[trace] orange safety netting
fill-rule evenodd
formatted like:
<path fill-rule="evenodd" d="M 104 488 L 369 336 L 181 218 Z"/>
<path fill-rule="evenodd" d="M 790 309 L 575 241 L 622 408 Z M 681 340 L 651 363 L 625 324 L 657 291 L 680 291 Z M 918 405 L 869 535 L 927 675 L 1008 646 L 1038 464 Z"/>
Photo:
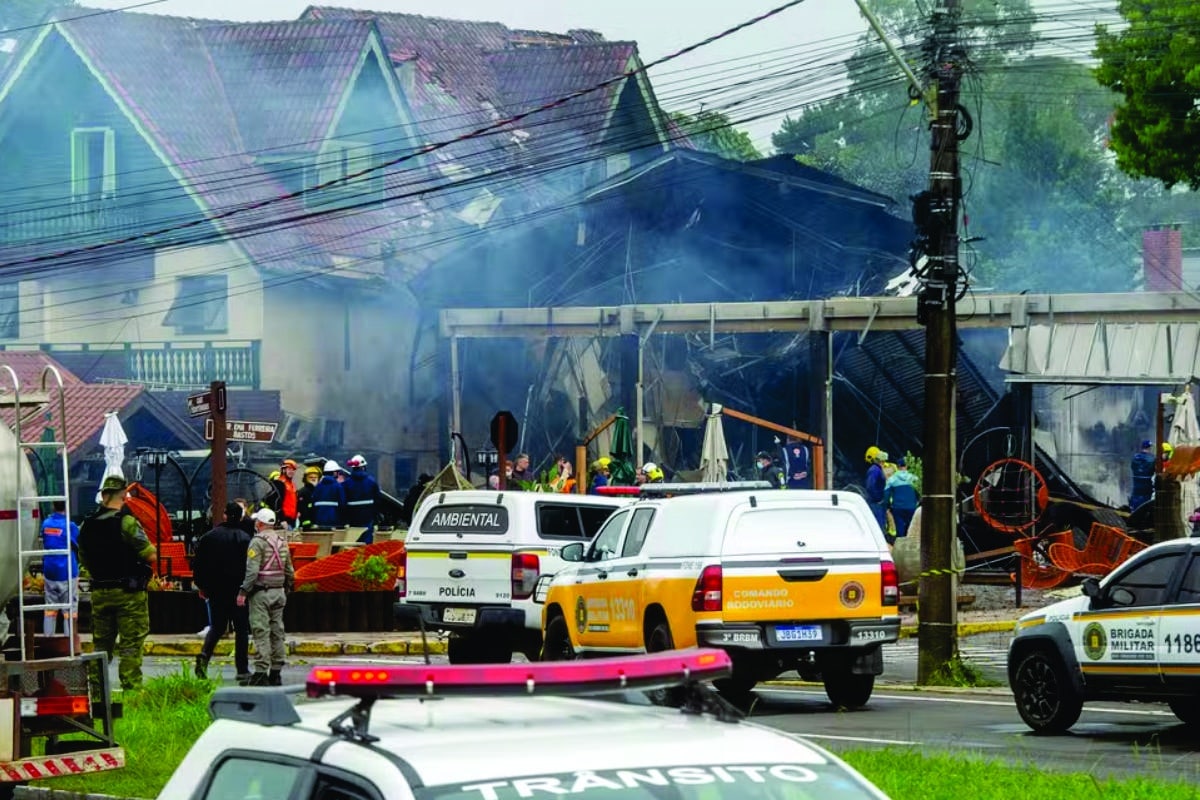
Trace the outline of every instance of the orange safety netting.
<path fill-rule="evenodd" d="M 156 501 L 155 495 L 139 483 L 135 482 L 128 485 L 125 503 L 136 520 L 152 543 L 168 542 L 173 539 L 171 518 L 165 507 Z M 157 511 L 157 527 L 156 524 L 156 509 Z"/>
<path fill-rule="evenodd" d="M 1200 472 L 1200 444 L 1181 444 L 1174 447 L 1169 459 L 1164 462 L 1164 473 L 1172 477 L 1185 478 Z"/>
<path fill-rule="evenodd" d="M 1069 530 L 1038 537 L 1017 538 L 1014 542 L 1014 548 L 1020 559 L 1020 577 L 1022 587 L 1030 589 L 1048 589 L 1058 587 L 1071 578 L 1071 572 L 1062 569 L 1050 562 L 1046 552 L 1047 548 L 1060 544 L 1071 544 L 1074 540 L 1074 531 Z"/>
<path fill-rule="evenodd" d="M 1056 566 L 1071 573 L 1102 576 L 1106 575 L 1131 556 L 1148 546 L 1117 528 L 1095 523 L 1091 527 L 1088 538 L 1082 550 L 1076 548 L 1073 543 L 1051 543 L 1048 548 L 1049 560 Z"/>
<path fill-rule="evenodd" d="M 350 575 L 355 560 L 361 554 L 364 558 L 376 555 L 383 555 L 390 565 L 398 568 L 405 551 L 404 541 L 382 541 L 361 547 L 351 548 L 315 561 L 298 569 L 295 574 L 295 585 L 316 584 L 317 591 L 362 591 L 362 585 Z M 384 590 L 394 590 L 396 578 L 394 573 L 390 580 L 379 589 Z"/>
<path fill-rule="evenodd" d="M 1034 466 L 1027 462 L 1014 458 L 1006 458 L 994 462 L 983 471 L 974 488 L 973 499 L 975 508 L 985 522 L 996 531 L 1017 534 L 1022 533 L 1032 527 L 1045 510 L 1049 500 L 1049 493 L 1044 479 Z"/>

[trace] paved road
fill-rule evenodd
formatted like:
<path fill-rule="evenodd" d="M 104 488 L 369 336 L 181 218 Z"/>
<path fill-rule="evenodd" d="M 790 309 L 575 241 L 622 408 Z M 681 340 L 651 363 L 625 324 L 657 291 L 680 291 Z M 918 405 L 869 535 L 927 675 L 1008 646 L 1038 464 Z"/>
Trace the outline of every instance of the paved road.
<path fill-rule="evenodd" d="M 907 639 L 885 649 L 885 673 L 869 706 L 861 712 L 839 713 L 832 711 L 819 687 L 774 687 L 760 690 L 751 715 L 764 724 L 811 737 L 834 750 L 865 747 L 915 746 L 925 750 L 958 750 L 1017 763 L 1037 763 L 1048 768 L 1091 772 L 1097 775 L 1143 773 L 1194 780 L 1200 757 L 1200 733 L 1186 731 L 1166 707 L 1155 704 L 1095 704 L 1086 706 L 1080 721 L 1067 736 L 1049 737 L 1033 736 L 1020 720 L 1006 687 L 971 692 L 933 693 L 904 690 L 901 685 L 914 683 L 916 672 L 916 642 Z M 964 638 L 960 650 L 990 678 L 1003 682 L 1007 635 Z M 147 658 L 146 674 L 157 675 L 179 670 L 191 661 L 183 658 Z M 312 664 L 293 660 L 285 670 L 284 683 L 302 683 Z M 212 667 L 221 669 L 226 682 L 233 683 L 233 669 L 229 659 L 218 659 Z M 421 663 L 421 658 L 378 657 L 372 663 Z M 444 657 L 434 657 L 435 662 L 444 663 Z"/>

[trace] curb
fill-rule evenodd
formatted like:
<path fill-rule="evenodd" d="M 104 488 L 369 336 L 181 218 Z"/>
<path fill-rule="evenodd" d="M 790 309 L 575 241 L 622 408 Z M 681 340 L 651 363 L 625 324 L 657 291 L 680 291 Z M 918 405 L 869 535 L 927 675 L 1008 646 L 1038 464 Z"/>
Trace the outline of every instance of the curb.
<path fill-rule="evenodd" d="M 373 655 L 401 656 L 406 655 L 444 655 L 447 651 L 447 641 L 439 639 L 430 639 L 426 648 L 420 641 L 388 640 L 366 643 L 361 641 L 343 642 L 328 640 L 289 640 L 287 644 L 287 654 L 312 658 Z M 161 657 L 194 657 L 200 654 L 202 641 L 158 642 L 147 640 L 143 647 L 143 655 Z M 214 651 L 214 657 L 227 657 L 232 655 L 234 645 L 230 640 L 220 641 Z M 83 642 L 80 648 L 82 652 L 93 652 L 92 642 Z M 255 653 L 254 643 L 250 642 L 249 653 Z"/>
<path fill-rule="evenodd" d="M 1011 633 L 1015 628 L 1016 620 L 1000 620 L 987 622 L 959 623 L 957 633 L 959 637 L 969 636 L 987 633 Z M 903 625 L 900 630 L 899 638 L 916 638 L 918 633 L 918 625 Z"/>
<path fill-rule="evenodd" d="M 980 687 L 938 686 L 932 685 L 924 686 L 906 682 L 897 682 L 877 681 L 875 685 L 875 691 L 920 693 L 931 694 L 982 694 L 1009 697 L 1013 696 L 1011 690 L 1005 687 L 992 686 Z M 766 681 L 759 685 L 766 687 L 787 688 L 807 688 L 824 690 L 823 684 L 818 682 L 811 682 L 795 679 L 779 679 L 781 680 Z"/>

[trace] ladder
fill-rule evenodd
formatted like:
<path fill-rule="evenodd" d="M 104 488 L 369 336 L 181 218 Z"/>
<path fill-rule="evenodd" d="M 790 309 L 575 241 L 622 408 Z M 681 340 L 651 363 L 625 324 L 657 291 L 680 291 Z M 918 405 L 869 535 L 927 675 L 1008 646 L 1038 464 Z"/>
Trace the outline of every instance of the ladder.
<path fill-rule="evenodd" d="M 41 372 L 40 391 L 22 398 L 19 378 L 10 365 L 0 363 L 0 378 L 6 373 L 12 382 L 12 396 L 3 398 L 0 404 L 14 406 L 14 433 L 17 443 L 15 448 L 18 557 L 18 615 L 16 628 L 21 661 L 33 660 L 36 653 L 27 653 L 27 643 L 32 640 L 26 629 L 26 611 L 61 611 L 66 623 L 63 628 L 69 632 L 66 657 L 73 659 L 77 656 L 78 618 L 71 619 L 71 611 L 77 608 L 78 593 L 76 580 L 68 580 L 67 602 L 49 603 L 44 597 L 41 603 L 27 603 L 24 575 L 30 557 L 66 556 L 68 575 L 74 574 L 76 557 L 70 546 L 69 533 L 71 514 L 66 426 L 65 389 L 61 372 L 53 365 L 46 365 Z M 57 501 L 64 502 L 67 527 L 65 533 L 66 546 L 62 548 L 37 547 L 25 549 L 25 541 L 31 525 L 35 528 L 30 541 L 37 542 L 41 532 L 40 505 Z M 45 450 L 51 451 L 63 494 L 47 495 L 37 494 L 38 486 L 24 486 L 24 475 L 32 473 L 26 455 L 27 449 L 36 455 Z M 22 435 L 22 407 L 40 407 L 48 405 L 49 424 L 56 432 L 55 441 L 25 441 Z M 58 412 L 57 425 L 54 419 L 54 405 Z"/>

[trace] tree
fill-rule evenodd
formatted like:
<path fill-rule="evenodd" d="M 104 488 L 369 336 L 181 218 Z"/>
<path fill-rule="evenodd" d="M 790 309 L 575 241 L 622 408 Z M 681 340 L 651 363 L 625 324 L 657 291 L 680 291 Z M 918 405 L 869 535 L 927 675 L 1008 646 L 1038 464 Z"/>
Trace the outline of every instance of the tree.
<path fill-rule="evenodd" d="M 671 112 L 671 118 L 687 136 L 696 149 L 718 155 L 732 160 L 747 161 L 761 159 L 762 155 L 755 147 L 748 133 L 735 128 L 727 115 L 710 110 L 701 110 L 695 116 L 680 112 Z"/>
<path fill-rule="evenodd" d="M 1117 107 L 1112 125 L 1110 145 L 1117 155 L 1117 165 L 1128 174 L 1159 179 L 1168 188 L 1183 182 L 1194 190 L 1200 188 L 1200 51 L 1196 32 L 1200 29 L 1200 5 L 1190 0 L 1119 0 L 1118 11 L 1129 25 L 1115 34 L 1106 25 L 1097 25 L 1097 46 L 1095 52 L 1101 63 L 1094 72 L 1099 83 L 1122 95 L 1125 100 Z"/>
<path fill-rule="evenodd" d="M 1115 168 L 1104 144 L 1114 96 L 1097 85 L 1088 67 L 1068 59 L 1029 55 L 1031 14 L 1024 0 L 968 3 L 963 18 L 968 29 L 987 12 L 993 21 L 963 35 L 971 44 L 972 69 L 963 85 L 962 102 L 973 124 L 973 135 L 963 143 L 963 261 L 974 285 L 1006 291 L 1121 291 L 1131 288 L 1136 278 L 1141 224 L 1162 220 L 1164 204 L 1175 203 L 1169 221 L 1180 220 L 1178 201 L 1153 184 L 1131 180 Z M 796 154 L 798 160 L 902 201 L 928 186 L 929 136 L 926 109 L 911 102 L 906 81 L 878 44 L 867 38 L 847 64 L 850 90 L 786 120 L 771 139 L 778 150 Z M 889 0 L 878 9 L 886 29 L 910 31 L 899 43 L 915 67 L 922 63 L 912 47 L 924 32 L 915 26 L 911 3 L 895 8 Z"/>

